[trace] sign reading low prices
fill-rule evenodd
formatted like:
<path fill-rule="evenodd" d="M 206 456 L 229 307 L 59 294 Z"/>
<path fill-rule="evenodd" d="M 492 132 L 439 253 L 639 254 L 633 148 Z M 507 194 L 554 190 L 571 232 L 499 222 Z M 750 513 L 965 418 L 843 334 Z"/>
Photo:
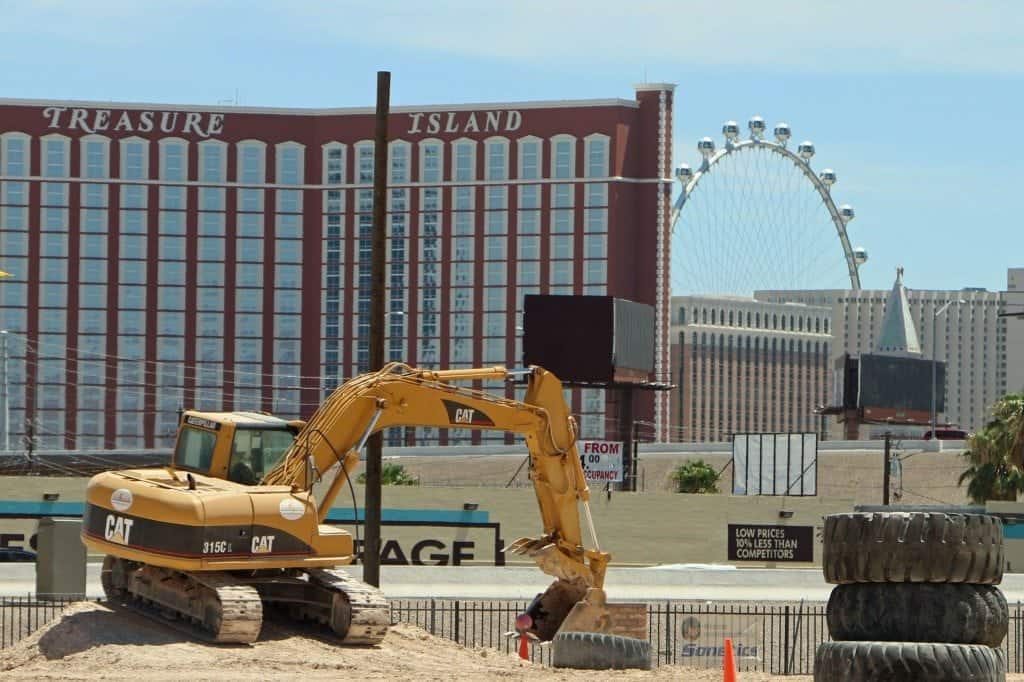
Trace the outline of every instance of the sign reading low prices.
<path fill-rule="evenodd" d="M 623 442 L 593 441 L 577 441 L 577 447 L 583 469 L 588 482 L 621 482 L 623 478 L 622 449 Z"/>
<path fill-rule="evenodd" d="M 733 561 L 748 561 L 771 562 L 787 561 L 796 562 L 813 562 L 814 528 L 809 526 L 769 525 L 750 525 L 728 524 L 728 560 Z"/>

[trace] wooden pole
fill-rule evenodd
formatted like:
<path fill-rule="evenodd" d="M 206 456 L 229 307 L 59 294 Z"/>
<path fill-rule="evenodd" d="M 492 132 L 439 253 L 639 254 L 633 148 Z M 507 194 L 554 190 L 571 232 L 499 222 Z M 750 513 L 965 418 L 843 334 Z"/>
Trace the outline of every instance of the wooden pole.
<path fill-rule="evenodd" d="M 369 351 L 370 371 L 383 369 L 385 356 L 385 315 L 386 293 L 385 279 L 386 259 L 388 152 L 388 125 L 390 90 L 390 72 L 380 70 L 377 74 L 377 101 L 376 105 L 373 190 L 373 229 L 371 249 L 371 273 Z M 364 569 L 363 581 L 375 586 L 380 586 L 381 504 L 382 435 L 378 431 L 368 439 L 366 457 L 365 512 L 365 536 L 363 554 Z"/>

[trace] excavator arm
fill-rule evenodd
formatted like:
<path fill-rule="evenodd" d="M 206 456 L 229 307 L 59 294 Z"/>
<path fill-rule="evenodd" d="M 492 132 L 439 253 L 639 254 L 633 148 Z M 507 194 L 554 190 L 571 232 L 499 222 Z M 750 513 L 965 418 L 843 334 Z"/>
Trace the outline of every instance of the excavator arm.
<path fill-rule="evenodd" d="M 563 397 L 561 382 L 551 373 L 539 367 L 516 371 L 498 367 L 478 369 L 438 371 L 414 369 L 395 362 L 380 371 L 356 377 L 335 390 L 306 424 L 278 466 L 266 474 L 262 483 L 308 489 L 317 480 L 324 482 L 317 503 L 321 522 L 347 479 L 358 465 L 360 450 L 372 433 L 394 426 L 415 426 L 516 432 L 524 437 L 531 457 L 531 476 L 541 516 L 543 532 L 539 537 L 515 540 L 508 550 L 531 556 L 545 572 L 572 586 L 570 601 L 577 601 L 588 587 L 602 588 L 609 554 L 599 550 L 589 514 L 589 491 L 576 448 L 577 428 Z M 457 381 L 504 380 L 519 374 L 526 374 L 529 387 L 522 402 L 452 384 Z M 582 501 L 595 549 L 584 547 L 578 506 Z"/>

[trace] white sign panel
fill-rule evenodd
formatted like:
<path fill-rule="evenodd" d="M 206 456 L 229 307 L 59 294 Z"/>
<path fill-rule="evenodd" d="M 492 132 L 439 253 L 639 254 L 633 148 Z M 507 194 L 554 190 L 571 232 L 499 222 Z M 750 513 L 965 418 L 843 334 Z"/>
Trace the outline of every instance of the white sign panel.
<path fill-rule="evenodd" d="M 588 482 L 622 482 L 623 466 L 622 460 L 623 442 L 595 441 L 577 441 L 577 447 L 581 462 Z"/>
<path fill-rule="evenodd" d="M 733 435 L 733 495 L 781 495 L 804 496 L 816 495 L 817 453 L 817 433 L 752 433 Z"/>

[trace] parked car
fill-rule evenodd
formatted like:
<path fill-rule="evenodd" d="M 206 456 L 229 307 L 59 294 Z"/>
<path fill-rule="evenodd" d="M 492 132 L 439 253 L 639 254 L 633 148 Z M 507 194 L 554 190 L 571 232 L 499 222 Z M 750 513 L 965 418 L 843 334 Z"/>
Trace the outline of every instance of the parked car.
<path fill-rule="evenodd" d="M 935 438 L 939 440 L 965 440 L 969 437 L 966 431 L 959 429 L 944 429 L 940 428 L 935 430 L 935 435 L 933 436 L 933 432 L 930 430 L 926 432 L 923 437 L 924 440 L 931 440 Z"/>
<path fill-rule="evenodd" d="M 36 553 L 20 548 L 6 547 L 0 547 L 0 562 L 32 562 L 36 561 Z"/>

